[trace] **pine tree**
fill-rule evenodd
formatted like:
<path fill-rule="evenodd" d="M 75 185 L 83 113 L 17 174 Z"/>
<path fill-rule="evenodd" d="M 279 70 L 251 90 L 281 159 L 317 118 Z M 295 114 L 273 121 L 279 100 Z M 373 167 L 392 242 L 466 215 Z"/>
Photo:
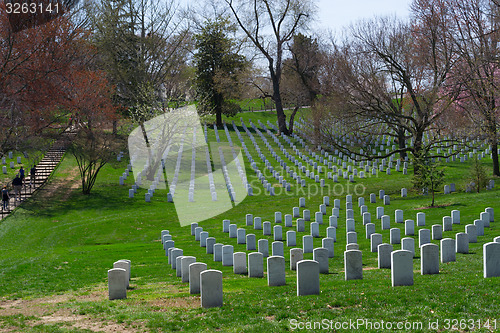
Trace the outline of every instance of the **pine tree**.
<path fill-rule="evenodd" d="M 231 114 L 240 107 L 227 100 L 237 91 L 238 81 L 238 74 L 245 69 L 247 62 L 244 57 L 238 54 L 235 50 L 235 42 L 228 35 L 231 30 L 231 28 L 227 20 L 221 17 L 214 20 L 208 20 L 205 25 L 195 37 L 195 46 L 198 50 L 195 56 L 196 72 L 196 87 L 198 98 L 200 102 L 198 108 L 200 113 L 204 113 L 215 114 L 217 126 L 222 126 L 222 114 Z"/>
<path fill-rule="evenodd" d="M 474 187 L 479 194 L 480 190 L 480 189 L 484 189 L 487 185 L 488 181 L 485 168 L 484 167 L 480 162 L 476 154 L 472 165 L 470 169 L 470 178 L 473 183 L 474 183 Z"/>
<path fill-rule="evenodd" d="M 432 160 L 427 152 L 419 155 L 414 155 L 414 167 L 415 171 L 412 180 L 414 187 L 420 190 L 425 190 L 429 191 L 432 195 L 432 200 L 431 207 L 434 207 L 435 203 L 435 192 L 437 192 L 444 182 L 444 178 L 445 174 L 443 169 L 439 168 L 439 165 Z"/>

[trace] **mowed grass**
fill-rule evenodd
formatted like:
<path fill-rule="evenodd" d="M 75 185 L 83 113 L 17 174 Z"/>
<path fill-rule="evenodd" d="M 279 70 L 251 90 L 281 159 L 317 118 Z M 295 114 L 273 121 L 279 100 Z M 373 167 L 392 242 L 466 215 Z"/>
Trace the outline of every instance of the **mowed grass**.
<path fill-rule="evenodd" d="M 499 221 L 493 222 L 470 248 L 467 255 L 457 254 L 457 262 L 440 264 L 440 274 L 420 276 L 420 254 L 418 250 L 414 262 L 414 286 L 391 288 L 390 269 L 377 269 L 377 254 L 371 253 L 357 205 L 357 196 L 363 196 L 383 241 L 389 243 L 389 230 L 382 230 L 375 218 L 376 207 L 384 205 L 378 198 L 376 204 L 369 204 L 369 194 L 383 188 L 391 197 L 391 204 L 385 207 L 385 214 L 391 216 L 391 227 L 399 227 L 404 238 L 404 225 L 394 223 L 394 209 L 404 209 L 404 219 L 415 219 L 416 212 L 426 212 L 426 228 L 442 223 L 442 218 L 457 208 L 461 213 L 461 225 L 453 225 L 453 232 L 444 232 L 442 236 L 454 238 L 457 232 L 463 232 L 466 224 L 472 223 L 486 207 L 493 207 L 500 214 L 499 189 L 471 194 L 462 191 L 470 163 L 446 163 L 447 183 L 456 181 L 459 192 L 449 195 L 437 194 L 436 201 L 440 208 L 423 208 L 430 204 L 430 197 L 418 195 L 410 190 L 408 199 L 399 197 L 401 187 L 411 188 L 410 178 L 394 171 L 392 176 L 381 174 L 348 185 L 343 179 L 339 185 L 319 190 L 309 178 L 304 192 L 293 185 L 292 193 L 273 197 L 265 195 L 247 161 L 247 175 L 255 190 L 260 189 L 260 195 L 249 197 L 230 211 L 198 223 L 218 242 L 233 245 L 235 251 L 246 251 L 246 247 L 222 232 L 222 220 L 227 219 L 261 238 L 268 238 L 271 250 L 272 237 L 245 225 L 245 214 L 250 213 L 274 224 L 274 211 L 290 214 L 301 196 L 306 196 L 306 206 L 313 218 L 324 195 L 330 195 L 330 204 L 319 233 L 324 237 L 334 198 L 341 199 L 341 215 L 338 221 L 337 239 L 334 258 L 329 259 L 330 274 L 320 276 L 321 295 L 296 297 L 296 272 L 289 270 L 289 248 L 285 246 L 287 285 L 279 287 L 268 287 L 266 278 L 258 279 L 232 274 L 232 267 L 224 267 L 204 251 L 190 234 L 190 227 L 180 228 L 173 203 L 166 202 L 166 190 L 158 190 L 150 203 L 144 201 L 144 189 L 139 190 L 134 200 L 127 197 L 132 178 L 127 179 L 128 186 L 118 186 L 118 179 L 128 162 L 112 163 L 102 170 L 91 196 L 82 195 L 73 182 L 64 182 L 75 172 L 76 164 L 72 156 L 66 156 L 45 191 L 41 191 L 0 223 L 0 321 L 0 328 L 23 332 L 56 332 L 100 330 L 73 326 L 69 323 L 42 321 L 47 316 L 64 313 L 71 317 L 82 316 L 102 325 L 115 323 L 130 331 L 170 332 L 174 331 L 271 332 L 291 331 L 301 323 L 338 323 L 365 320 L 370 323 L 354 327 L 359 331 L 383 332 L 376 325 L 381 322 L 406 322 L 418 329 L 402 329 L 398 331 L 433 331 L 428 324 L 439 320 L 439 331 L 449 331 L 446 319 L 473 320 L 475 325 L 489 321 L 490 327 L 472 331 L 495 331 L 494 325 L 500 326 L 500 278 L 483 279 L 482 245 L 500 234 Z M 158 236 L 163 229 L 169 229 L 177 246 L 209 267 L 223 271 L 224 307 L 202 310 L 198 295 L 190 295 L 188 284 L 182 283 L 168 264 Z M 345 247 L 345 194 L 353 194 L 358 242 L 363 253 L 363 280 L 344 281 L 343 254 Z M 107 271 L 119 258 L 132 260 L 132 282 L 126 300 L 107 301 Z M 241 114 L 234 118 L 237 126 L 241 115 L 249 127 L 248 119 L 275 122 L 272 113 Z M 22 306 L 42 299 L 42 313 L 23 311 Z M 265 168 L 247 137 L 244 141 L 262 172 Z M 279 166 L 266 149 L 261 139 L 253 133 L 262 150 L 275 168 Z M 306 221 L 306 233 L 297 233 L 297 247 L 302 247 L 302 236 L 310 232 Z M 472 330 L 472 323 L 468 321 L 461 331 Z M 321 247 L 321 238 L 316 238 L 313 247 Z M 226 141 L 224 130 L 218 129 L 221 140 Z M 233 142 L 240 143 L 229 125 Z M 267 137 L 276 152 L 283 158 L 276 145 Z M 209 141 L 215 141 L 213 130 L 209 130 Z M 489 167 L 492 160 L 486 159 L 482 162 Z M 61 184 L 50 192 L 51 184 Z M 312 259 L 312 254 L 305 254 L 304 259 Z M 343 331 L 353 331 L 352 326 L 347 326 Z M 283 238 L 287 230 L 296 230 L 283 227 Z M 319 331 L 311 326 L 309 331 Z M 418 236 L 413 237 L 418 245 Z"/>

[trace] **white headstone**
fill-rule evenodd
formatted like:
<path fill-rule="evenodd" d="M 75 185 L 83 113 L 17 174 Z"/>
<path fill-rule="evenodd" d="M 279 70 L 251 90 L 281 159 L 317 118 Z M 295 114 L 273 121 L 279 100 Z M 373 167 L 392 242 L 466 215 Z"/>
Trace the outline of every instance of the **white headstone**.
<path fill-rule="evenodd" d="M 458 210 L 452 210 L 451 212 L 452 224 L 460 224 L 460 211 Z"/>
<path fill-rule="evenodd" d="M 328 250 L 328 256 L 329 258 L 333 258 L 334 256 L 334 239 L 332 238 L 327 237 L 322 239 L 322 247 Z"/>
<path fill-rule="evenodd" d="M 254 234 L 250 234 L 246 235 L 246 250 L 249 251 L 255 251 L 256 249 L 256 235 Z"/>
<path fill-rule="evenodd" d="M 237 224 L 230 224 L 229 227 L 229 238 L 237 238 L 237 228 L 238 230 Z M 197 228 L 195 229 L 197 230 L 199 228 L 201 228 L 199 227 Z"/>
<path fill-rule="evenodd" d="M 290 270 L 296 270 L 296 265 L 299 261 L 303 260 L 303 250 L 299 248 L 293 248 L 291 249 L 290 250 Z"/>
<path fill-rule="evenodd" d="M 364 212 L 362 216 L 363 216 L 363 225 L 365 225 L 369 223 L 371 223 L 371 214 L 368 212 Z"/>
<path fill-rule="evenodd" d="M 181 249 L 176 248 L 172 249 L 170 253 L 169 258 L 171 264 L 171 268 L 174 269 L 176 269 L 176 260 L 178 256 L 182 256 L 183 254 L 183 250 Z"/>
<path fill-rule="evenodd" d="M 306 253 L 312 253 L 313 251 L 313 237 L 310 235 L 305 235 L 302 237 L 303 245 L 303 252 Z"/>
<path fill-rule="evenodd" d="M 439 274 L 439 246 L 435 244 L 429 243 L 421 246 L 421 275 L 434 274 Z"/>
<path fill-rule="evenodd" d="M 466 254 L 470 251 L 468 251 L 469 247 L 469 237 L 467 233 L 457 233 L 456 236 L 456 253 L 459 253 Z"/>
<path fill-rule="evenodd" d="M 266 220 L 263 224 L 263 235 L 271 235 L 271 222 L 267 221 Z"/>
<path fill-rule="evenodd" d="M 189 265 L 189 275 L 190 277 L 189 282 L 189 286 L 190 294 L 199 294 L 200 292 L 200 273 L 206 270 L 207 270 L 207 265 L 204 263 L 198 262 L 196 262 Z"/>
<path fill-rule="evenodd" d="M 313 251 L 313 260 L 318 262 L 319 264 L 319 270 L 320 274 L 328 274 L 329 272 L 329 264 L 328 257 L 329 259 L 328 250 L 325 248 L 315 248 Z"/>
<path fill-rule="evenodd" d="M 247 274 L 246 256 L 246 252 L 235 252 L 233 255 L 233 270 L 234 274 Z"/>
<path fill-rule="evenodd" d="M 480 213 L 480 218 L 483 222 L 484 227 L 490 227 L 490 217 L 488 212 L 484 212 Z"/>
<path fill-rule="evenodd" d="M 404 250 L 399 250 L 391 252 L 391 281 L 393 287 L 400 286 L 409 286 L 413 285 L 413 255 L 410 251 Z"/>
<path fill-rule="evenodd" d="M 217 270 L 205 270 L 200 273 L 200 281 L 201 303 L 202 308 L 218 307 L 222 307 L 223 303 L 222 272 Z"/>
<path fill-rule="evenodd" d="M 405 223 L 405 235 L 414 235 L 414 221 L 412 220 L 406 220 Z"/>
<path fill-rule="evenodd" d="M 423 245 L 431 242 L 430 231 L 429 229 L 420 229 L 419 232 L 419 248 Z"/>
<path fill-rule="evenodd" d="M 440 245 L 441 263 L 453 262 L 456 261 L 456 247 L 455 240 L 451 238 L 445 238 L 440 241 Z"/>
<path fill-rule="evenodd" d="M 206 240 L 206 253 L 209 254 L 213 254 L 214 252 L 214 246 L 216 242 L 216 239 L 213 237 L 208 237 Z"/>
<path fill-rule="evenodd" d="M 189 282 L 190 280 L 190 275 L 189 266 L 194 263 L 196 262 L 196 258 L 192 256 L 183 256 L 181 260 L 181 281 L 184 282 Z"/>
<path fill-rule="evenodd" d="M 382 235 L 377 233 L 374 233 L 370 235 L 371 247 L 371 252 L 376 253 L 378 250 L 378 245 L 382 244 Z"/>
<path fill-rule="evenodd" d="M 389 230 L 390 228 L 390 216 L 388 215 L 385 215 L 381 216 L 381 229 L 384 230 Z"/>
<path fill-rule="evenodd" d="M 355 232 L 347 232 L 346 237 L 346 243 L 348 244 L 357 243 L 357 233 Z"/>
<path fill-rule="evenodd" d="M 401 238 L 400 233 L 400 229 L 398 228 L 391 228 L 390 231 L 390 244 L 400 244 L 400 240 Z"/>
<path fill-rule="evenodd" d="M 379 245 L 378 246 L 378 251 L 377 249 L 378 255 L 378 267 L 379 269 L 384 268 L 391 268 L 391 254 L 393 250 L 393 246 L 390 244 L 384 243 Z"/>
<path fill-rule="evenodd" d="M 268 240 L 266 239 L 259 239 L 258 242 L 258 252 L 262 253 L 263 257 L 268 257 L 269 255 L 269 249 Z"/>
<path fill-rule="evenodd" d="M 226 245 L 222 246 L 222 265 L 225 266 L 233 266 L 233 256 L 234 250 L 232 245 Z"/>
<path fill-rule="evenodd" d="M 384 207 L 377 207 L 376 210 L 376 217 L 377 219 L 381 219 L 384 214 Z"/>
<path fill-rule="evenodd" d="M 281 241 L 283 240 L 282 233 L 282 226 L 280 225 L 276 225 L 273 227 L 274 239 L 276 241 Z"/>
<path fill-rule="evenodd" d="M 483 260 L 484 274 L 484 278 L 495 277 L 500 277 L 500 243 L 494 242 L 490 242 L 483 245 Z"/>
<path fill-rule="evenodd" d="M 320 293 L 319 281 L 320 265 L 317 261 L 311 260 L 302 260 L 297 263 L 297 296 L 312 295 L 319 295 Z"/>
<path fill-rule="evenodd" d="M 305 223 L 304 219 L 300 218 L 299 217 L 296 221 L 296 231 L 299 232 L 305 232 Z"/>
<path fill-rule="evenodd" d="M 484 236 L 484 221 L 479 219 L 480 220 L 474 220 L 474 224 L 476 227 L 477 236 Z"/>
<path fill-rule="evenodd" d="M 442 239 L 443 227 L 440 225 L 432 225 L 432 239 L 435 240 L 440 240 Z"/>
<path fill-rule="evenodd" d="M 395 222 L 398 223 L 402 223 L 404 222 L 403 215 L 403 210 L 399 209 L 396 209 L 395 212 Z"/>
<path fill-rule="evenodd" d="M 126 270 L 122 268 L 114 268 L 109 270 L 108 271 L 108 294 L 109 300 L 120 299 L 126 299 L 127 290 L 128 274 Z"/>
<path fill-rule="evenodd" d="M 344 260 L 345 280 L 362 279 L 362 252 L 359 250 L 349 250 L 344 252 Z"/>
<path fill-rule="evenodd" d="M 415 256 L 415 242 L 413 238 L 409 237 L 406 237 L 401 240 L 401 249 L 404 250 L 410 251 L 413 255 L 414 258 Z"/>
<path fill-rule="evenodd" d="M 267 259 L 267 270 L 268 286 L 280 286 L 286 284 L 285 273 L 285 258 L 282 256 L 272 256 Z"/>
<path fill-rule="evenodd" d="M 251 277 L 261 278 L 264 276 L 263 273 L 263 257 L 262 253 L 258 252 L 253 252 L 248 255 L 248 276 Z"/>
<path fill-rule="evenodd" d="M 476 243 L 477 241 L 477 228 L 475 225 L 469 224 L 465 226 L 465 232 L 468 236 L 469 243 Z"/>
<path fill-rule="evenodd" d="M 416 214 L 417 220 L 417 226 L 425 226 L 425 213 L 421 212 L 420 212 Z"/>
<path fill-rule="evenodd" d="M 287 245 L 288 247 L 295 246 L 296 246 L 296 232 L 291 230 L 290 230 L 286 232 L 286 239 Z"/>

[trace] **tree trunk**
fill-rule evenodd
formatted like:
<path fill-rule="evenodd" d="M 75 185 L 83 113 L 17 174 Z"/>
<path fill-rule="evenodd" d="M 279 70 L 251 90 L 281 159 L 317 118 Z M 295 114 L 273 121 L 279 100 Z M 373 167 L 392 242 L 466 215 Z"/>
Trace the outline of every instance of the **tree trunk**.
<path fill-rule="evenodd" d="M 289 121 L 289 125 L 288 130 L 289 130 L 289 134 L 293 134 L 294 128 L 294 119 L 296 114 L 300 108 L 299 106 L 296 106 L 293 111 L 290 117 Z"/>
<path fill-rule="evenodd" d="M 117 134 L 117 122 L 118 124 L 117 120 L 114 120 L 113 123 L 113 127 L 112 134 L 115 135 Z"/>
<path fill-rule="evenodd" d="M 216 119 L 216 123 L 217 127 L 221 127 L 223 126 L 222 119 L 222 106 L 223 98 L 221 94 L 216 94 L 215 99 L 215 107 Z"/>
<path fill-rule="evenodd" d="M 423 152 L 423 146 L 422 148 L 423 140 L 423 133 L 424 132 L 419 129 L 418 129 L 414 136 L 413 152 L 414 158 L 417 157 L 422 157 L 420 156 Z M 419 168 L 418 164 L 414 164 L 414 174 L 418 174 L 419 170 Z"/>
<path fill-rule="evenodd" d="M 280 91 L 280 87 L 279 76 L 277 75 L 272 71 L 271 73 L 271 77 L 273 85 L 273 100 L 275 104 L 276 108 L 277 117 L 278 123 L 279 134 L 289 135 L 289 131 L 287 127 L 286 120 L 286 116 L 283 109 L 282 101 Z"/>
<path fill-rule="evenodd" d="M 406 148 L 405 133 L 404 129 L 398 131 L 398 143 L 399 149 L 403 150 L 404 149 Z M 402 151 L 400 154 L 400 158 L 404 161 L 407 155 L 406 151 Z"/>
<path fill-rule="evenodd" d="M 493 136 L 491 141 L 490 139 L 490 143 L 492 151 L 493 169 L 493 175 L 496 176 L 500 176 L 499 156 L 498 155 L 498 142 L 496 136 L 496 134 L 494 138 Z"/>
<path fill-rule="evenodd" d="M 219 128 L 223 126 L 222 121 L 222 114 L 220 110 L 216 111 L 216 124 L 218 128 L 219 126 Z"/>

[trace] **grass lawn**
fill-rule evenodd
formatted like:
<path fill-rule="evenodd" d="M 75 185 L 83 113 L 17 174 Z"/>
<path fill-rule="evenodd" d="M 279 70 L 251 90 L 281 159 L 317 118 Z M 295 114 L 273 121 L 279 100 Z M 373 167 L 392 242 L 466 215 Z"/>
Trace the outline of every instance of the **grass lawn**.
<path fill-rule="evenodd" d="M 264 194 L 262 187 L 245 159 L 248 180 L 263 193 L 248 198 L 230 211 L 199 223 L 218 242 L 233 245 L 235 252 L 247 250 L 222 231 L 222 220 L 227 219 L 272 244 L 272 237 L 245 225 L 245 214 L 250 213 L 274 224 L 274 211 L 290 214 L 301 196 L 306 196 L 306 206 L 313 219 L 324 194 L 331 197 L 324 224 L 320 226 L 320 235 L 324 237 L 334 198 L 342 199 L 334 258 L 329 259 L 330 274 L 320 275 L 321 295 L 296 297 L 296 272 L 289 270 L 289 249 L 285 243 L 286 286 L 268 288 L 266 280 L 232 274 L 232 267 L 224 267 L 204 251 L 190 234 L 190 227 L 180 228 L 173 203 L 167 203 L 166 190 L 158 190 L 150 203 L 144 201 L 145 189 L 140 189 L 134 200 L 127 197 L 132 177 L 126 181 L 128 186 L 118 186 L 118 179 L 128 163 L 127 159 L 109 164 L 101 172 L 90 197 L 80 193 L 75 160 L 67 155 L 45 188 L 0 223 L 0 331 L 13 332 L 161 332 L 184 331 L 260 332 L 319 331 L 321 327 L 306 326 L 319 322 L 323 328 L 333 324 L 333 331 L 353 331 L 353 326 L 335 330 L 335 326 L 354 321 L 359 331 L 380 332 L 380 322 L 403 322 L 416 328 L 392 331 L 450 331 L 454 323 L 460 331 L 492 332 L 500 329 L 500 278 L 483 279 L 482 245 L 500 234 L 499 221 L 494 221 L 476 243 L 470 243 L 469 254 L 457 254 L 457 261 L 440 265 L 440 275 L 420 275 L 420 255 L 418 248 L 414 262 L 414 286 L 392 288 L 390 269 L 377 269 L 377 256 L 370 251 L 357 206 L 357 197 L 362 195 L 383 242 L 389 242 L 389 230 L 382 230 L 375 218 L 376 206 L 383 206 L 380 199 L 374 204 L 369 204 L 369 194 L 384 189 L 391 197 L 391 204 L 385 207 L 385 214 L 391 216 L 391 227 L 399 227 L 404 238 L 404 225 L 394 223 L 394 210 L 404 209 L 404 219 L 416 219 L 416 212 L 426 212 L 426 229 L 438 223 L 454 209 L 461 210 L 461 225 L 453 225 L 453 231 L 443 233 L 443 237 L 453 238 L 475 220 L 486 207 L 494 207 L 500 216 L 500 192 L 498 188 L 476 194 L 463 192 L 470 163 L 445 163 L 447 179 L 445 183 L 456 182 L 458 192 L 450 195 L 436 194 L 437 208 L 427 208 L 431 197 L 418 195 L 410 190 L 407 199 L 399 196 L 401 187 L 411 188 L 410 177 L 394 171 L 390 176 L 383 173 L 349 185 L 343 180 L 328 192 L 301 192 L 293 182 L 292 194 L 273 197 Z M 167 262 L 159 237 L 162 229 L 169 229 L 176 246 L 210 267 L 223 272 L 224 307 L 202 310 L 199 295 L 189 295 L 189 285 L 181 282 Z M 359 245 L 363 253 L 363 280 L 344 281 L 343 252 L 345 248 L 345 194 L 352 194 Z M 107 272 L 118 259 L 132 260 L 131 288 L 125 300 L 108 301 L 107 296 Z M 240 117 L 246 120 L 276 121 L 273 113 L 243 113 L 233 118 L 238 126 Z M 264 167 L 248 137 L 239 126 L 247 147 L 262 171 Z M 280 169 L 260 138 L 254 132 L 254 137 L 273 166 Z M 297 247 L 302 247 L 302 236 L 310 233 L 309 225 L 306 221 L 306 233 L 297 233 Z M 287 160 L 270 137 L 265 135 L 278 155 Z M 314 238 L 314 247 L 321 247 L 321 238 Z M 229 125 L 233 143 L 239 140 Z M 209 140 L 215 141 L 213 127 L 209 131 Z M 481 161 L 490 168 L 491 160 L 487 158 Z M 415 226 L 415 240 L 417 245 L 419 227 Z M 219 134 L 225 141 L 225 132 L 219 129 Z M 304 254 L 304 259 L 312 259 L 312 254 Z M 312 186 L 315 182 L 307 178 L 307 184 Z"/>

